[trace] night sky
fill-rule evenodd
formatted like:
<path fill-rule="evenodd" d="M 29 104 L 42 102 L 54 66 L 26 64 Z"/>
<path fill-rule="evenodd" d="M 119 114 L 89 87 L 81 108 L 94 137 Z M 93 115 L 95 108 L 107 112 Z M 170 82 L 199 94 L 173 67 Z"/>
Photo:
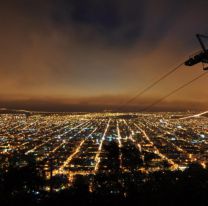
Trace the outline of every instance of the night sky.
<path fill-rule="evenodd" d="M 124 103 L 138 92 L 172 68 L 185 60 L 192 54 L 199 50 L 200 46 L 195 37 L 195 33 L 208 34 L 208 0 L 203 0 L 1 0 L 0 9 L 0 107 L 6 108 L 55 111 L 101 111 L 105 109 L 115 108 L 120 104 Z M 170 97 L 152 110 L 159 110 L 172 111 L 193 109 L 194 110 L 202 110 L 207 109 L 208 101 L 207 78 L 206 76 L 178 93 Z M 180 85 L 190 80 L 202 72 L 202 67 L 199 65 L 192 68 L 183 67 L 160 84 L 129 105 L 126 110 L 139 110 L 155 101 Z"/>

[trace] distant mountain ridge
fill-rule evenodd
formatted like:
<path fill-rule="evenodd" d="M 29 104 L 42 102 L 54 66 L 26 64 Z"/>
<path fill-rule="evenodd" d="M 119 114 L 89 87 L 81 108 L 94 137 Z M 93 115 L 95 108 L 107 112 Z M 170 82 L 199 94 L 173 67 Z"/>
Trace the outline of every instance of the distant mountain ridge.
<path fill-rule="evenodd" d="M 32 111 L 22 110 L 10 109 L 4 108 L 0 108 L 0 114 L 9 114 L 9 113 L 13 114 L 11 113 L 18 114 L 16 113 L 20 114 L 24 113 L 22 114 L 28 113 L 26 114 L 30 113 L 34 113 Z"/>

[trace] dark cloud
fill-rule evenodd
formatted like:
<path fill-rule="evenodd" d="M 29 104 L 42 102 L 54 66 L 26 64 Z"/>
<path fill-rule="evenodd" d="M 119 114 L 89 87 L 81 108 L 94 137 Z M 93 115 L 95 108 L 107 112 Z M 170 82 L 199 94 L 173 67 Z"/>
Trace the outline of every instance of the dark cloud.
<path fill-rule="evenodd" d="M 127 2 L 123 0 L 117 1 L 119 0 L 114 0 L 98 1 L 94 0 L 78 1 L 72 0 L 69 4 L 69 9 L 62 18 L 63 19 L 67 18 L 75 24 L 83 25 L 88 26 L 98 32 L 98 34 L 106 38 L 112 43 L 128 43 L 136 39 L 141 35 L 144 24 L 144 17 L 145 5 L 144 1 L 140 1 L 132 0 Z"/>
<path fill-rule="evenodd" d="M 204 0 L 198 1 L 192 0 L 188 1 L 184 0 L 159 0 L 155 1 L 151 0 L 71 0 L 47 0 L 43 1 L 39 0 L 24 0 L 13 2 L 15 1 L 7 0 L 2 5 L 2 9 L 11 12 L 10 18 L 16 18 L 12 15 L 13 11 L 18 16 L 17 20 L 23 21 L 27 27 L 27 30 L 34 30 L 38 33 L 50 32 L 51 27 L 61 31 L 69 32 L 69 36 L 72 31 L 76 33 L 76 37 L 88 40 L 85 35 L 90 35 L 97 39 L 97 38 L 105 44 L 117 46 L 131 46 L 141 41 L 145 41 L 153 47 L 160 43 L 162 39 L 166 36 L 171 29 L 176 24 L 185 17 L 187 12 L 194 12 L 190 21 L 196 21 L 201 17 L 198 16 L 198 8 L 208 6 L 208 3 Z M 12 19 L 15 23 L 16 19 Z M 203 8 L 202 13 L 205 12 Z"/>
<path fill-rule="evenodd" d="M 142 37 L 146 35 L 149 41 L 153 44 L 162 38 L 165 33 L 171 26 L 175 18 L 182 9 L 183 7 L 183 1 L 178 7 L 178 3 L 174 1 L 167 1 L 161 0 L 157 1 L 143 0 L 103 0 L 47 0 L 43 1 L 37 0 L 22 0 L 19 2 L 14 2 L 10 0 L 3 4 L 3 9 L 5 9 L 15 13 L 19 16 L 18 18 L 22 17 L 20 20 L 24 22 L 27 27 L 27 30 L 36 30 L 36 32 L 47 31 L 51 26 L 54 28 L 70 32 L 75 29 L 79 34 L 80 38 L 84 38 L 85 33 L 79 33 L 83 29 L 90 31 L 90 35 L 97 35 L 99 40 L 104 40 L 104 43 L 119 46 L 127 46 L 136 43 Z M 12 14 L 9 18 L 15 18 Z M 169 14 L 169 18 L 165 17 Z M 17 21 L 13 19 L 15 23 Z"/>

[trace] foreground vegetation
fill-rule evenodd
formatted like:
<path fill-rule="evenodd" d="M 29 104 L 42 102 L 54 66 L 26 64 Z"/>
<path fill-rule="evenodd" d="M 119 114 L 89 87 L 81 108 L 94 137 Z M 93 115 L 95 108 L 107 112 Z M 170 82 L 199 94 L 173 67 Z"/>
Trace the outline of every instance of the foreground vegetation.
<path fill-rule="evenodd" d="M 194 164 L 184 171 L 163 171 L 150 174 L 134 173 L 124 174 L 116 173 L 116 172 L 109 174 L 97 174 L 96 176 L 90 177 L 93 182 L 93 188 L 90 188 L 89 177 L 77 176 L 74 180 L 72 186 L 67 189 L 56 192 L 53 190 L 59 186 L 67 184 L 67 180 L 63 177 L 55 177 L 49 183 L 39 174 L 34 166 L 34 163 L 31 163 L 22 168 L 10 168 L 8 172 L 4 173 L 1 173 L 0 181 L 0 199 L 1 205 L 32 205 L 36 206 L 49 205 L 105 205 L 109 204 L 120 205 L 171 205 L 208 205 L 208 201 L 207 197 L 208 191 L 208 170 L 204 169 L 200 165 Z M 51 187 L 51 191 L 47 193 L 44 189 L 48 183 Z"/>

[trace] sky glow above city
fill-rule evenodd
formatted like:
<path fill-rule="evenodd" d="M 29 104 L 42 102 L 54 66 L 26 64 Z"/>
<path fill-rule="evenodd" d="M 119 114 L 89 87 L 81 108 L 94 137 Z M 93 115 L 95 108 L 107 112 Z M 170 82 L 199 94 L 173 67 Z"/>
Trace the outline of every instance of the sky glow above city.
<path fill-rule="evenodd" d="M 139 0 L 107 0 L 103 1 L 95 0 L 49 0 L 42 1 L 38 0 L 24 0 L 18 1 L 6 0 L 1 4 L 0 13 L 0 77 L 0 107 L 19 109 L 56 111 L 100 111 L 116 107 L 130 98 L 172 68 L 185 60 L 192 54 L 201 49 L 195 37 L 195 33 L 208 34 L 207 20 L 208 16 L 207 10 L 208 2 L 204 0 L 179 0 Z M 204 77 L 190 86 L 170 97 L 158 105 L 155 110 L 175 111 L 180 110 L 207 110 L 208 93 L 206 89 L 207 77 Z M 202 72 L 202 65 L 190 68 L 183 66 L 175 73 L 145 94 L 130 104 L 126 109 L 131 111 L 131 107 L 137 110 L 141 109 L 172 90 L 190 80 Z"/>

